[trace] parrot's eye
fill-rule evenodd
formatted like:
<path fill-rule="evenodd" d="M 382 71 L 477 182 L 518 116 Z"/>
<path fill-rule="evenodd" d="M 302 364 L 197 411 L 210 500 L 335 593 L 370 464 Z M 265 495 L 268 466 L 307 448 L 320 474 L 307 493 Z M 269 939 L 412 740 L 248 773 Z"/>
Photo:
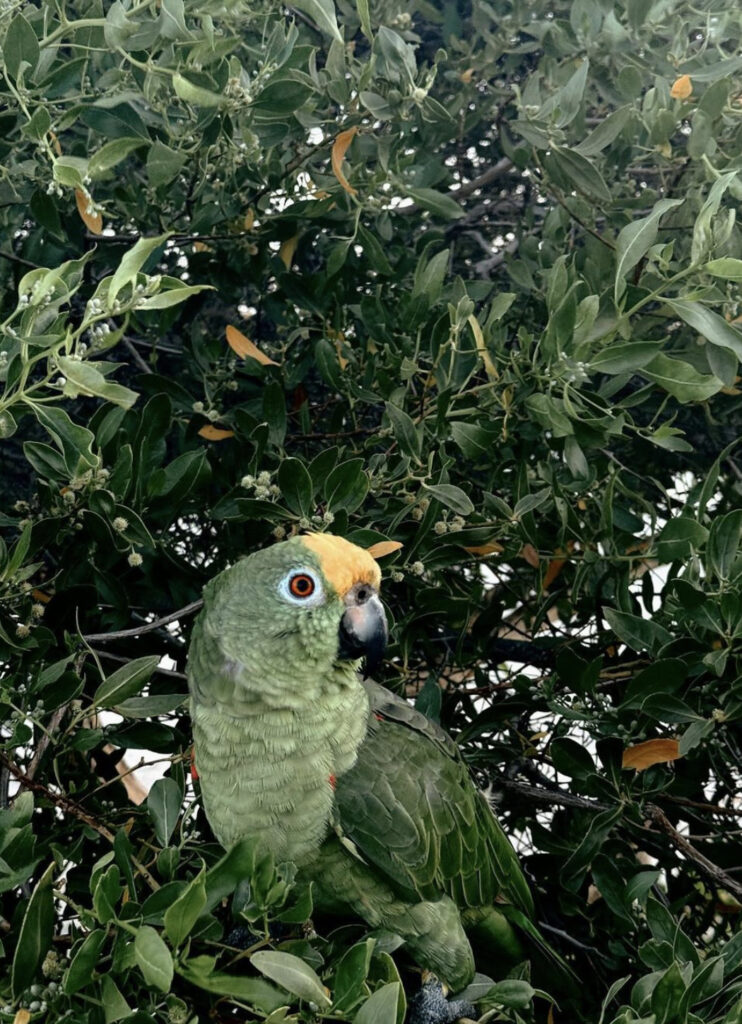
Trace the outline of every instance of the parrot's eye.
<path fill-rule="evenodd" d="M 289 581 L 289 589 L 292 595 L 298 598 L 306 598 L 312 595 L 315 589 L 315 581 L 307 574 L 299 573 L 292 576 Z"/>
<path fill-rule="evenodd" d="M 313 606 L 321 602 L 324 596 L 321 582 L 312 570 L 303 567 L 294 570 L 287 574 L 281 581 L 279 589 L 284 598 L 293 604 L 301 604 L 305 606 Z"/>

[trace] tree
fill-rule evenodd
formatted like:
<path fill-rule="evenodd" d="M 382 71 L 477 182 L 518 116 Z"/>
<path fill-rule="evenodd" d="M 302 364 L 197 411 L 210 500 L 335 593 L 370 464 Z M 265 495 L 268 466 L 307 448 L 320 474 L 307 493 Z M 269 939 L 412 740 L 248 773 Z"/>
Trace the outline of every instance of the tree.
<path fill-rule="evenodd" d="M 742 1021 L 739 846 L 742 590 L 738 364 L 742 240 L 734 214 L 742 198 L 741 12 L 733 5 L 591 0 L 393 5 L 385 0 L 211 3 L 44 0 L 5 4 L 2 94 L 0 425 L 3 490 L 0 635 L 4 706 L 0 783 L 0 883 L 6 954 L 2 1017 L 101 1021 L 401 1019 L 416 982 L 403 953 L 351 922 L 303 933 L 311 899 L 292 885 L 292 872 L 243 844 L 225 856 L 210 836 L 189 773 L 190 742 L 183 673 L 187 641 L 203 582 L 242 554 L 299 529 L 330 529 L 364 545 L 389 543 L 383 564 L 394 633 L 381 678 L 451 730 L 521 853 L 549 939 L 580 976 L 552 1020 Z M 506 982 L 477 981 L 480 1012 L 505 1020 L 545 1020 L 559 978 L 523 970 Z M 140 806 L 132 803 L 120 775 L 145 751 L 167 769 Z M 249 921 L 255 940 L 245 954 L 227 945 L 236 923 Z"/>

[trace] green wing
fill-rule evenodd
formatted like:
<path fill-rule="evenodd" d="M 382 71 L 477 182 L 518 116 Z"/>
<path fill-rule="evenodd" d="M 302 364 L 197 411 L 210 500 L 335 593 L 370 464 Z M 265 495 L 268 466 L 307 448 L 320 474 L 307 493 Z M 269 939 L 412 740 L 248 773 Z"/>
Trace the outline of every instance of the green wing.
<path fill-rule="evenodd" d="M 475 786 L 453 740 L 425 716 L 377 684 L 365 682 L 371 705 L 371 724 L 354 767 L 336 781 L 337 829 L 409 899 L 434 899 L 445 892 L 462 908 L 486 907 L 502 896 L 529 916 L 533 914 L 532 898 L 516 855 L 484 797 Z"/>

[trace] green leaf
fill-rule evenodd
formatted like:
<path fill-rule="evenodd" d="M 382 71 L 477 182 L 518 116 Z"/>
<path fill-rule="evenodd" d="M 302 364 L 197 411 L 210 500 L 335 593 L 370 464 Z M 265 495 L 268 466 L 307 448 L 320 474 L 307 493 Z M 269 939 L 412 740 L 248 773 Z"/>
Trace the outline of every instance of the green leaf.
<path fill-rule="evenodd" d="M 701 373 L 688 363 L 661 353 L 641 369 L 641 374 L 661 386 L 681 403 L 704 401 L 719 391 L 723 385 L 715 376 Z"/>
<path fill-rule="evenodd" d="M 564 85 L 544 102 L 537 114 L 538 120 L 544 121 L 548 118 L 553 117 L 555 127 L 561 128 L 565 127 L 573 121 L 579 112 L 586 86 L 589 67 L 589 61 L 585 59 Z"/>
<path fill-rule="evenodd" d="M 670 642 L 672 635 L 663 627 L 649 619 L 645 619 L 613 608 L 604 608 L 604 615 L 610 627 L 620 640 L 637 652 L 647 650 L 656 654 L 661 647 Z"/>
<path fill-rule="evenodd" d="M 24 77 L 32 77 L 38 63 L 40 54 L 39 44 L 35 31 L 21 12 L 15 14 L 8 28 L 3 44 L 3 54 L 6 71 L 14 81 L 18 79 L 22 63 L 27 65 Z"/>
<path fill-rule="evenodd" d="M 13 959 L 11 974 L 11 986 L 14 997 L 18 998 L 35 979 L 44 957 L 52 942 L 54 921 L 54 906 L 52 888 L 52 879 L 57 866 L 53 861 L 39 879 L 32 892 L 22 922 L 18 940 Z"/>
<path fill-rule="evenodd" d="M 562 179 L 568 188 L 572 186 L 590 197 L 609 204 L 612 200 L 612 196 L 599 172 L 584 155 L 575 150 L 571 150 L 554 145 L 549 155 L 544 158 L 546 168 L 557 171 L 557 177 Z"/>
<path fill-rule="evenodd" d="M 525 980 L 515 979 L 506 979 L 494 985 L 488 992 L 484 998 L 487 1004 L 493 1004 L 516 1010 L 524 1010 L 529 1007 L 536 993 L 532 986 Z"/>
<path fill-rule="evenodd" d="M 595 371 L 612 375 L 635 371 L 646 365 L 658 354 L 662 344 L 661 342 L 632 342 L 623 344 L 612 344 L 596 354 L 590 361 L 590 367 Z"/>
<path fill-rule="evenodd" d="M 71 477 L 76 475 L 81 465 L 84 469 L 95 468 L 99 465 L 99 457 L 93 453 L 92 448 L 95 439 L 91 431 L 72 422 L 69 416 L 64 410 L 51 406 L 33 405 L 33 411 L 41 425 L 45 428 L 62 452 L 67 470 Z"/>
<path fill-rule="evenodd" d="M 335 512 L 345 510 L 350 513 L 356 510 L 363 501 L 368 491 L 369 485 L 368 478 L 363 470 L 363 459 L 353 459 L 336 466 L 329 474 L 324 485 L 323 492 L 329 510 Z"/>
<path fill-rule="evenodd" d="M 93 697 L 93 705 L 100 708 L 111 708 L 140 691 L 150 678 L 160 661 L 159 655 L 151 655 L 135 659 L 122 666 L 109 676 L 97 689 Z"/>
<path fill-rule="evenodd" d="M 370 19 L 369 0 L 356 0 L 356 5 L 362 30 L 369 42 L 373 43 L 373 37 L 371 23 Z"/>
<path fill-rule="evenodd" d="M 181 788 L 174 779 L 165 777 L 156 781 L 151 788 L 147 798 L 147 808 L 154 825 L 155 835 L 160 846 L 166 847 L 177 823 L 182 801 L 182 795 Z"/>
<path fill-rule="evenodd" d="M 333 1013 L 348 1013 L 364 996 L 368 991 L 365 983 L 368 975 L 372 954 L 376 940 L 372 937 L 354 945 L 344 953 L 335 973 L 334 984 Z"/>
<path fill-rule="evenodd" d="M 150 185 L 155 188 L 168 184 L 174 180 L 188 160 L 187 154 L 175 150 L 158 140 L 153 143 L 148 152 L 146 166 Z"/>
<path fill-rule="evenodd" d="M 440 217 L 447 220 L 457 219 L 465 215 L 465 211 L 455 199 L 448 195 L 429 188 L 413 188 L 407 187 L 407 193 L 419 206 Z"/>
<path fill-rule="evenodd" d="M 66 379 L 64 394 L 71 398 L 75 398 L 80 395 L 101 397 L 124 408 L 130 408 L 136 401 L 138 397 L 137 393 L 124 386 L 109 381 L 90 363 L 70 357 L 58 356 L 56 360 L 59 369 Z"/>
<path fill-rule="evenodd" d="M 141 138 L 130 138 L 124 137 L 107 142 L 89 158 L 88 170 L 91 177 L 95 180 L 122 161 L 132 152 L 146 144 Z"/>
<path fill-rule="evenodd" d="M 385 405 L 385 411 L 391 423 L 393 432 L 401 451 L 405 454 L 411 456 L 419 465 L 422 441 L 421 437 L 411 418 L 405 410 L 387 401 Z"/>
<path fill-rule="evenodd" d="M 631 223 L 624 227 L 619 234 L 616 243 L 615 301 L 617 305 L 624 291 L 624 279 L 646 254 L 656 239 L 660 219 L 670 210 L 682 204 L 683 199 L 662 199 L 657 202 L 650 214 Z"/>
<path fill-rule="evenodd" d="M 632 110 L 631 106 L 626 105 L 613 111 L 591 132 L 589 136 L 575 147 L 575 151 L 588 158 L 597 155 L 617 138 L 627 123 Z"/>
<path fill-rule="evenodd" d="M 361 1007 L 353 1019 L 353 1024 L 396 1024 L 400 1024 L 404 1016 L 404 994 L 400 982 L 390 982 L 377 989 Z"/>
<path fill-rule="evenodd" d="M 124 256 L 114 274 L 110 279 L 108 287 L 107 301 L 108 307 L 112 308 L 119 294 L 128 284 L 132 284 L 148 260 L 167 240 L 169 232 L 161 235 L 147 238 L 140 238 L 135 244 Z"/>
<path fill-rule="evenodd" d="M 287 417 L 284 391 L 280 383 L 276 380 L 269 380 L 263 388 L 263 416 L 269 428 L 271 443 L 280 446 L 284 441 L 287 425 Z"/>
<path fill-rule="evenodd" d="M 655 1024 L 664 1024 L 677 1019 L 677 1013 L 686 989 L 686 985 L 677 962 L 674 962 L 661 977 L 653 989 L 650 1004 L 652 1013 L 655 1019 Z"/>
<path fill-rule="evenodd" d="M 121 992 L 109 974 L 104 974 L 101 980 L 101 994 L 103 1006 L 105 1024 L 112 1024 L 131 1015 L 133 1011 L 126 1001 Z"/>
<path fill-rule="evenodd" d="M 96 929 L 88 934 L 76 951 L 65 974 L 62 984 L 63 991 L 69 996 L 92 983 L 94 971 L 99 962 L 102 950 L 107 937 L 105 929 Z"/>
<path fill-rule="evenodd" d="M 4 440 L 14 435 L 17 429 L 17 424 L 15 419 L 11 413 L 7 410 L 0 412 L 0 440 Z"/>
<path fill-rule="evenodd" d="M 742 260 L 733 258 L 726 257 L 709 261 L 703 268 L 706 272 L 714 276 L 730 280 L 742 280 Z"/>
<path fill-rule="evenodd" d="M 742 334 L 718 314 L 697 302 L 677 299 L 665 299 L 666 304 L 682 319 L 713 344 L 733 351 L 742 360 Z"/>
<path fill-rule="evenodd" d="M 343 43 L 343 38 L 338 27 L 334 3 L 330 0 L 292 0 L 292 6 L 309 16 L 323 33 L 330 36 L 339 42 Z"/>
<path fill-rule="evenodd" d="M 323 1007 L 329 1007 L 332 1003 L 315 971 L 304 961 L 290 953 L 275 951 L 259 951 L 250 956 L 251 963 L 261 973 L 294 995 Z"/>
<path fill-rule="evenodd" d="M 285 994 L 262 979 L 229 974 L 214 970 L 215 958 L 201 955 L 190 959 L 178 967 L 178 972 L 190 983 L 206 991 L 217 995 L 231 997 L 255 1007 L 264 1013 L 269 1014 L 287 1003 Z"/>
<path fill-rule="evenodd" d="M 729 579 L 731 571 L 739 551 L 742 534 L 742 509 L 736 509 L 713 520 L 709 535 L 707 547 L 707 564 L 720 580 Z"/>
<path fill-rule="evenodd" d="M 457 486 L 445 483 L 434 485 L 422 484 L 425 490 L 444 505 L 463 516 L 469 516 L 474 510 L 474 506 L 471 500 L 463 490 Z"/>
<path fill-rule="evenodd" d="M 160 935 L 154 928 L 146 925 L 138 928 L 134 942 L 134 950 L 137 964 L 146 982 L 163 992 L 168 992 L 172 982 L 174 972 L 172 956 Z"/>
<path fill-rule="evenodd" d="M 663 528 L 657 540 L 657 557 L 661 563 L 688 558 L 693 548 L 697 549 L 702 546 L 708 535 L 708 531 L 695 520 L 683 516 L 670 519 Z"/>
<path fill-rule="evenodd" d="M 180 946 L 190 933 L 199 917 L 204 911 L 206 903 L 205 874 L 203 870 L 190 883 L 183 893 L 166 910 L 164 916 L 164 924 L 165 932 L 174 947 Z"/>
<path fill-rule="evenodd" d="M 192 105 L 208 108 L 219 107 L 225 102 L 224 97 L 210 90 L 194 84 L 177 71 L 172 79 L 174 89 L 177 96 L 182 100 Z"/>
<path fill-rule="evenodd" d="M 173 307 L 182 303 L 192 296 L 207 290 L 214 290 L 212 285 L 198 285 L 190 286 L 180 283 L 174 287 L 170 287 L 144 299 L 137 301 L 136 306 L 137 311 L 159 310 Z"/>
<path fill-rule="evenodd" d="M 166 714 L 175 710 L 182 705 L 187 698 L 185 694 L 180 693 L 158 694 L 139 697 L 135 696 L 116 704 L 114 709 L 117 713 L 129 718 L 144 718 L 155 717 Z"/>
<path fill-rule="evenodd" d="M 549 752 L 553 765 L 557 771 L 572 778 L 586 779 L 597 770 L 590 754 L 582 745 L 567 737 L 557 737 L 550 743 Z"/>
<path fill-rule="evenodd" d="M 314 490 L 311 478 L 304 463 L 299 458 L 288 458 L 281 461 L 278 472 L 278 485 L 281 490 L 282 497 L 289 509 L 296 514 L 306 516 L 310 515 L 314 508 L 313 497 Z"/>

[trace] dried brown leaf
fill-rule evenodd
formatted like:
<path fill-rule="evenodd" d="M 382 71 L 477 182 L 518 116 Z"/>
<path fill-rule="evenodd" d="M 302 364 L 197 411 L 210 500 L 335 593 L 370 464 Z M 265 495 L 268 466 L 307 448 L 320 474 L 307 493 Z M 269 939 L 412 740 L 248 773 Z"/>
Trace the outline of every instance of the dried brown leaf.
<path fill-rule="evenodd" d="M 263 365 L 279 365 L 276 362 L 266 355 L 250 340 L 237 329 L 231 325 L 226 326 L 226 339 L 231 349 L 238 355 L 243 358 L 248 356 L 254 359 Z"/>
<path fill-rule="evenodd" d="M 331 154 L 331 163 L 333 172 L 341 186 L 349 194 L 356 195 L 357 191 L 348 181 L 343 172 L 342 167 L 343 160 L 348 149 L 352 141 L 358 130 L 358 126 L 354 126 L 338 134 L 333 144 Z"/>
<path fill-rule="evenodd" d="M 680 757 L 678 740 L 673 739 L 652 739 L 627 748 L 623 752 L 622 765 L 624 769 L 630 768 L 641 771 L 656 764 L 675 760 Z"/>
<path fill-rule="evenodd" d="M 382 541 L 374 544 L 366 549 L 368 554 L 373 558 L 377 560 L 382 557 L 400 549 L 403 547 L 402 543 L 397 541 Z"/>
<path fill-rule="evenodd" d="M 75 189 L 76 203 L 79 215 L 89 231 L 95 234 L 101 234 L 103 226 L 103 219 L 101 214 L 97 212 L 93 213 L 89 212 L 89 208 L 92 203 L 91 197 L 81 189 Z"/>
<path fill-rule="evenodd" d="M 234 432 L 231 430 L 221 429 L 209 424 L 201 428 L 198 432 L 199 436 L 211 441 L 220 441 L 234 436 Z"/>

